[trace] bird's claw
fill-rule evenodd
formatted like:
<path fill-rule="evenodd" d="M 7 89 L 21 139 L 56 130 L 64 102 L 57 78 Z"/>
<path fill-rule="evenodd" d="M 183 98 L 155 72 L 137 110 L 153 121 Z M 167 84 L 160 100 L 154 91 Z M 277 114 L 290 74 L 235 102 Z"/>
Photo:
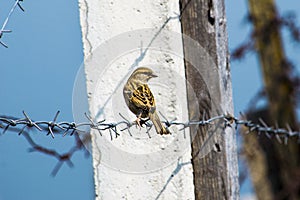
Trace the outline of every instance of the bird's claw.
<path fill-rule="evenodd" d="M 149 119 L 150 118 L 146 119 L 142 119 L 138 117 L 135 121 L 136 125 L 141 129 L 141 126 L 142 128 L 145 123 L 146 125 L 146 123 Z"/>

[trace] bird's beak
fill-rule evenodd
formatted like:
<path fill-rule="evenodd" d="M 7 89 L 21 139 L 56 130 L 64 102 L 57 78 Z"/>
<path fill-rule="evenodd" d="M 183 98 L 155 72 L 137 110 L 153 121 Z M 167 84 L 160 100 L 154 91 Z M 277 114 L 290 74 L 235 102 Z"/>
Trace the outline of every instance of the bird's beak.
<path fill-rule="evenodd" d="M 157 75 L 153 74 L 152 73 L 151 77 L 154 78 L 159 77 Z"/>

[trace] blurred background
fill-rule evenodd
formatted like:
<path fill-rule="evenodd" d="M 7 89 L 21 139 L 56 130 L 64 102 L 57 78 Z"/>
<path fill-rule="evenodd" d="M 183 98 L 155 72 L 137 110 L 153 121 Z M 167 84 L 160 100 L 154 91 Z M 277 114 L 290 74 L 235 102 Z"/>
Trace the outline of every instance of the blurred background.
<path fill-rule="evenodd" d="M 2 35 L 1 41 L 6 43 L 10 48 L 0 46 L 1 70 L 0 115 L 4 115 L 23 118 L 22 112 L 24 109 L 33 120 L 53 120 L 56 112 L 61 111 L 58 117 L 58 121 L 73 121 L 72 112 L 72 90 L 77 71 L 83 61 L 83 51 L 79 18 L 78 1 L 62 1 L 56 0 L 50 1 L 41 0 L 36 2 L 28 1 L 21 2 L 25 12 L 17 8 L 10 19 L 7 28 L 14 32 Z M 0 200 L 37 199 L 94 199 L 94 188 L 92 162 L 91 157 L 87 157 L 85 151 L 77 151 L 71 158 L 73 165 L 69 165 L 64 162 L 54 178 L 51 174 L 59 162 L 55 157 L 36 152 L 30 152 L 30 145 L 24 136 L 18 136 L 17 132 L 7 131 L 4 135 L 0 129 Z M 264 75 L 261 69 L 261 58 L 253 49 L 253 42 L 256 36 L 253 32 L 253 24 L 257 21 L 249 17 L 251 0 L 235 1 L 226 0 L 227 26 L 229 41 L 229 49 L 233 54 L 231 63 L 235 116 L 239 116 L 240 111 L 256 117 L 258 108 L 268 105 L 268 99 L 264 93 Z M 241 199 L 256 199 L 256 192 L 251 176 L 251 163 L 248 169 L 249 155 L 243 146 L 244 139 L 238 132 L 238 138 L 240 149 Z M 282 38 L 283 49 L 291 67 L 289 72 L 296 76 L 298 72 L 300 61 L 300 50 L 299 41 L 291 35 L 290 28 L 286 27 L 277 27 Z M 38 144 L 46 146 L 58 152 L 67 153 L 74 144 L 74 137 L 69 136 L 52 139 L 50 135 L 32 132 L 31 136 Z M 295 26 L 300 26 L 300 19 L 297 15 L 300 8 L 300 2 L 293 0 L 276 0 L 275 5 L 279 15 L 295 22 Z M 15 1 L 0 1 L 0 24 L 1 26 Z M 297 118 L 298 112 L 297 105 L 294 110 Z M 295 177 L 299 177 L 300 173 L 295 171 Z M 291 182 L 292 186 L 299 183 Z M 299 186 L 295 188 L 299 192 Z M 293 191 L 283 191 L 292 193 Z"/>

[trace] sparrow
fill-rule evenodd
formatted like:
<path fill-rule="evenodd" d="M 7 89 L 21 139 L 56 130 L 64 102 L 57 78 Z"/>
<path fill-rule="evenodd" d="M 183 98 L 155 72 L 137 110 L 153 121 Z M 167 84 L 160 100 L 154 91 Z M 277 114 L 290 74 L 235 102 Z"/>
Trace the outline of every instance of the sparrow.
<path fill-rule="evenodd" d="M 152 78 L 157 77 L 151 69 L 144 67 L 140 67 L 135 70 L 131 75 L 127 81 L 123 89 L 123 93 L 125 101 L 127 105 L 131 112 L 135 114 L 137 117 L 136 123 L 140 126 L 140 120 L 145 118 L 151 120 L 154 126 L 157 133 L 162 135 L 166 134 L 170 134 L 169 130 L 165 128 L 161 122 L 159 117 L 156 111 L 156 106 L 154 97 L 148 85 L 148 81 Z"/>

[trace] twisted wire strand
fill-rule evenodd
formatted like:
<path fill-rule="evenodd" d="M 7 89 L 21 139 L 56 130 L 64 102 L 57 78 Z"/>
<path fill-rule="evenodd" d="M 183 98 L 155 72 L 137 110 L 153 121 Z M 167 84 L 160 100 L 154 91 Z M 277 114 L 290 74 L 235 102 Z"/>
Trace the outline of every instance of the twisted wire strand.
<path fill-rule="evenodd" d="M 121 135 L 119 133 L 126 130 L 131 137 L 130 127 L 137 125 L 135 121 L 131 122 L 121 114 L 120 115 L 123 120 L 116 122 L 108 122 L 104 119 L 95 122 L 92 117 L 85 113 L 85 117 L 89 120 L 86 122 L 79 123 L 63 121 L 59 122 L 57 121 L 60 111 L 57 111 L 52 121 L 35 121 L 31 119 L 27 113 L 23 111 L 24 118 L 19 118 L 2 115 L 0 115 L 0 128 L 3 128 L 2 135 L 11 127 L 20 127 L 19 136 L 23 133 L 26 127 L 34 129 L 40 132 L 45 132 L 53 138 L 55 138 L 55 134 L 59 133 L 65 136 L 68 134 L 73 135 L 75 131 L 79 131 L 81 127 L 88 127 L 97 131 L 102 136 L 104 130 L 109 130 L 112 140 L 113 138 L 112 133 L 114 133 L 116 138 Z M 223 128 L 232 127 L 236 129 L 240 126 L 244 126 L 249 130 L 245 133 L 255 132 L 259 134 L 264 134 L 271 139 L 273 135 L 281 144 L 283 138 L 286 144 L 289 137 L 297 137 L 300 139 L 300 131 L 291 130 L 290 126 L 287 124 L 285 128 L 281 128 L 276 125 L 275 127 L 267 125 L 260 117 L 259 122 L 261 123 L 255 123 L 244 118 L 246 117 L 241 114 L 243 119 L 240 119 L 230 114 L 224 114 L 205 119 L 205 115 L 200 121 L 194 121 L 180 122 L 175 119 L 170 121 L 160 112 L 164 120 L 163 122 L 166 126 L 168 128 L 172 126 L 181 126 L 180 131 L 192 126 L 203 126 L 210 125 L 219 120 L 223 120 Z M 145 124 L 148 134 L 153 125 L 148 119 L 140 121 L 142 126 Z"/>
<path fill-rule="evenodd" d="M 120 115 L 123 120 L 116 122 L 106 122 L 106 120 L 100 120 L 95 122 L 89 114 L 84 114 L 88 121 L 79 123 L 64 121 L 59 122 L 58 119 L 60 111 L 56 112 L 52 120 L 48 121 L 44 120 L 40 121 L 35 121 L 31 119 L 27 113 L 24 110 L 22 118 L 13 117 L 0 114 L 0 129 L 3 129 L 2 134 L 5 134 L 7 130 L 16 132 L 20 135 L 24 136 L 31 147 L 29 148 L 29 152 L 39 152 L 56 158 L 58 161 L 53 170 L 51 175 L 55 176 L 65 162 L 70 167 L 74 167 L 71 159 L 74 153 L 84 150 L 88 156 L 88 150 L 84 148 L 84 144 L 88 144 L 90 141 L 90 134 L 81 135 L 81 131 L 80 128 L 85 127 L 96 130 L 97 130 L 101 137 L 106 129 L 110 134 L 111 140 L 113 140 L 113 132 L 116 138 L 122 134 L 120 132 L 127 131 L 130 136 L 132 136 L 130 129 L 138 124 L 127 119 L 121 114 Z M 281 143 L 287 144 L 289 137 L 297 137 L 300 143 L 300 132 L 291 130 L 290 126 L 288 125 L 284 128 L 280 128 L 276 125 L 275 127 L 269 126 L 262 119 L 258 119 L 260 123 L 253 123 L 252 121 L 248 120 L 241 113 L 242 119 L 237 118 L 230 114 L 224 114 L 205 119 L 205 114 L 201 120 L 197 121 L 180 122 L 175 119 L 170 121 L 161 113 L 160 113 L 164 120 L 163 122 L 168 129 L 172 126 L 181 126 L 180 131 L 185 131 L 186 128 L 194 126 L 204 126 L 216 124 L 216 121 L 221 120 L 222 128 L 232 128 L 237 129 L 241 126 L 245 127 L 249 130 L 245 133 L 256 132 L 258 135 L 263 134 L 270 138 L 274 137 Z M 69 151 L 62 153 L 57 152 L 56 150 L 45 147 L 36 143 L 30 135 L 29 131 L 45 132 L 53 138 L 57 135 L 61 135 L 64 136 L 69 135 L 74 137 L 74 145 L 70 147 Z M 145 125 L 146 132 L 151 139 L 149 132 L 152 128 L 153 124 L 147 120 L 141 120 L 141 126 Z"/>
<path fill-rule="evenodd" d="M 24 0 L 16 0 L 11 9 L 2 25 L 2 26 L 0 30 L 0 38 L 1 39 L 4 33 L 9 33 L 13 31 L 6 29 L 6 27 L 10 19 L 10 18 L 15 10 L 16 8 L 17 7 L 24 12 L 25 11 L 23 7 L 21 6 L 21 2 Z M 0 40 L 0 43 L 0 44 L 6 48 L 8 48 L 8 45 L 7 45 L 3 42 Z"/>

